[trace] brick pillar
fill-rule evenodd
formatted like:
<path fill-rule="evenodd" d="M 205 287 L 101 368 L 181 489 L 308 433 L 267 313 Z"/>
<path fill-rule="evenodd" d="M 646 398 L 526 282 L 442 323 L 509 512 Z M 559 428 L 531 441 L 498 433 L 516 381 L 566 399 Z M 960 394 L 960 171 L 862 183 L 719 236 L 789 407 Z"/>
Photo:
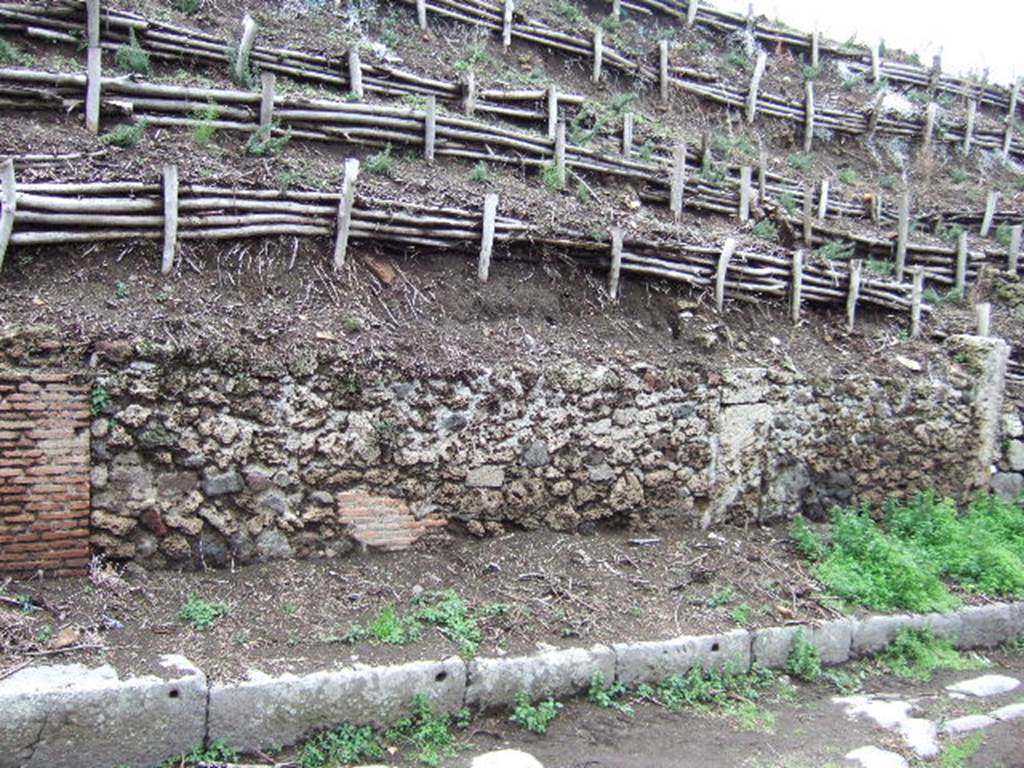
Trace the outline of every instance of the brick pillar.
<path fill-rule="evenodd" d="M 90 478 L 89 443 L 89 387 L 73 374 L 60 372 L 20 372 L 0 371 L 0 573 L 27 574 L 42 569 L 52 575 L 75 575 L 84 573 L 89 559 Z"/>

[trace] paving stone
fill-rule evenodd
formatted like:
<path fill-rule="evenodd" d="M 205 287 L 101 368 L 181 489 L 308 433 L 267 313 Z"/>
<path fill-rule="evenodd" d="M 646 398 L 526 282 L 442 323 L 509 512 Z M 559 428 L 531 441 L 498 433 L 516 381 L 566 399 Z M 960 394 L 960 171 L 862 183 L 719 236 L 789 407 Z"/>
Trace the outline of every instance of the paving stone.
<path fill-rule="evenodd" d="M 696 665 L 702 665 L 708 669 L 722 669 L 729 663 L 741 671 L 749 670 L 751 662 L 751 634 L 745 630 L 736 630 L 722 635 L 696 636 L 685 636 L 668 640 L 614 645 L 617 661 L 617 680 L 626 685 L 661 682 L 675 674 L 683 674 Z"/>
<path fill-rule="evenodd" d="M 853 750 L 845 755 L 845 760 L 857 763 L 862 768 L 909 768 L 909 763 L 901 755 L 873 746 L 866 746 Z"/>
<path fill-rule="evenodd" d="M 962 628 L 959 647 L 964 649 L 996 647 L 1018 636 L 1019 632 L 1019 608 L 1017 604 L 995 604 L 965 608 L 961 612 Z"/>
<path fill-rule="evenodd" d="M 608 646 L 595 646 L 589 649 L 577 648 L 551 651 L 523 657 L 478 659 L 470 663 L 466 696 L 466 706 L 483 710 L 509 706 L 513 703 L 517 692 L 524 689 L 533 700 L 550 697 L 559 698 L 571 697 L 588 690 L 594 672 L 600 672 L 608 685 L 615 679 L 615 654 Z"/>
<path fill-rule="evenodd" d="M 164 656 L 158 673 L 122 679 L 111 665 L 93 668 L 77 664 L 25 668 L 0 682 L 0 768 L 108 768 L 113 765 L 146 768 L 193 749 L 204 742 L 207 683 L 205 675 L 181 656 Z"/>
<path fill-rule="evenodd" d="M 470 768 L 543 768 L 542 764 L 530 754 L 517 750 L 508 749 L 486 753 L 475 758 L 471 761 Z"/>
<path fill-rule="evenodd" d="M 1007 705 L 990 712 L 989 715 L 997 720 L 1004 721 L 1015 720 L 1024 718 L 1024 702 Z"/>
<path fill-rule="evenodd" d="M 1012 691 L 1020 686 L 1020 681 L 1014 678 L 1003 675 L 991 674 L 965 680 L 946 686 L 947 691 L 964 694 L 976 697 L 985 697 L 999 695 Z"/>
<path fill-rule="evenodd" d="M 990 716 L 977 714 L 964 716 L 947 721 L 942 728 L 943 733 L 958 734 L 967 733 L 989 727 L 995 724 L 997 720 Z"/>

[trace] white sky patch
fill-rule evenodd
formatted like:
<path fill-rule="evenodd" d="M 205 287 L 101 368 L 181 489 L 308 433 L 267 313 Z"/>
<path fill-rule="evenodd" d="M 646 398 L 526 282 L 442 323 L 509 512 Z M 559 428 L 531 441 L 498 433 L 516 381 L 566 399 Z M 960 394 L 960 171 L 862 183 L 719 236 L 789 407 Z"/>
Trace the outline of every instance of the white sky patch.
<path fill-rule="evenodd" d="M 1024 4 L 1018 0 L 975 0 L 967 5 L 944 2 L 907 2 L 903 0 L 859 0 L 847 4 L 831 0 L 761 0 L 754 3 L 754 14 L 777 19 L 801 31 L 809 32 L 816 26 L 827 37 L 844 42 L 855 34 L 858 42 L 868 45 L 883 39 L 887 46 L 918 53 L 924 65 L 931 66 L 933 54 L 942 53 L 943 71 L 955 74 L 981 73 L 987 66 L 990 72 L 989 82 L 1007 85 L 1024 72 Z M 748 0 L 717 0 L 711 4 L 724 9 L 746 14 Z"/>

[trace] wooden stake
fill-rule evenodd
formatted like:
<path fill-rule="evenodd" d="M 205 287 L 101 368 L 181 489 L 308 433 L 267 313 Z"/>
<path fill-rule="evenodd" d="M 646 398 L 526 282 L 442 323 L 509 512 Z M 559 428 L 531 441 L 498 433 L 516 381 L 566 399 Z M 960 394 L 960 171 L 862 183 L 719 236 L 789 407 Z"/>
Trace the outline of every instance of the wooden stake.
<path fill-rule="evenodd" d="M 512 32 L 512 24 L 514 7 L 513 0 L 504 0 L 503 13 L 502 39 L 503 43 L 503 47 L 507 50 L 511 46 Z"/>
<path fill-rule="evenodd" d="M 927 107 L 925 124 L 923 138 L 924 147 L 930 146 L 933 136 L 935 124 L 937 116 L 937 104 L 934 102 L 930 102 Z"/>
<path fill-rule="evenodd" d="M 827 214 L 829 195 L 829 178 L 823 178 L 821 182 L 819 196 L 817 217 L 819 221 L 824 222 L 826 218 Z"/>
<path fill-rule="evenodd" d="M 898 209 L 898 223 L 895 262 L 895 274 L 897 282 L 903 282 L 909 234 L 909 212 L 910 206 L 909 191 L 904 191 L 900 198 Z"/>
<path fill-rule="evenodd" d="M 88 132 L 95 135 L 99 130 L 100 104 L 101 96 L 102 62 L 102 49 L 98 47 L 87 48 L 86 111 L 85 109 L 86 127 Z"/>
<path fill-rule="evenodd" d="M 968 103 L 968 109 L 966 121 L 965 134 L 963 146 L 963 154 L 969 154 L 972 141 L 976 117 L 977 103 L 974 99 Z"/>
<path fill-rule="evenodd" d="M 685 165 L 686 151 L 686 143 L 680 143 L 675 146 L 673 153 L 673 159 L 672 174 L 670 184 L 670 210 L 676 223 L 681 222 L 686 176 L 686 169 Z"/>
<path fill-rule="evenodd" d="M 87 48 L 95 48 L 100 46 L 100 0 L 86 0 L 86 44 Z"/>
<path fill-rule="evenodd" d="M 846 302 L 847 324 L 847 333 L 852 332 L 855 323 L 856 311 L 856 306 L 858 301 L 863 263 L 861 259 L 851 260 L 849 267 L 849 278 L 847 298 Z"/>
<path fill-rule="evenodd" d="M 808 247 L 812 246 L 813 240 L 812 206 L 813 202 L 809 184 L 805 183 L 803 186 L 802 211 L 803 237 L 804 244 Z"/>
<path fill-rule="evenodd" d="M 820 58 L 820 33 L 816 27 L 810 36 L 811 66 L 815 68 L 819 66 Z"/>
<path fill-rule="evenodd" d="M 237 83 L 245 83 L 251 75 L 250 64 L 251 51 L 254 44 L 257 30 L 256 23 L 247 13 L 243 19 L 241 38 L 236 54 L 234 75 Z"/>
<path fill-rule="evenodd" d="M 425 159 L 429 162 L 433 162 L 435 155 L 436 127 L 436 96 L 432 94 L 426 97 L 426 103 L 424 121 L 424 153 Z"/>
<path fill-rule="evenodd" d="M 880 44 L 877 43 L 870 47 L 872 80 L 873 83 L 877 83 L 881 80 L 880 65 Z"/>
<path fill-rule="evenodd" d="M 559 189 L 565 188 L 567 178 L 565 152 L 566 152 L 566 126 L 564 121 L 559 121 L 556 125 L 556 131 L 554 153 L 555 166 Z"/>
<path fill-rule="evenodd" d="M 813 81 L 807 80 L 805 88 L 806 92 L 805 101 L 805 128 L 803 148 L 805 153 L 810 152 L 812 148 L 815 115 L 814 92 L 814 85 Z"/>
<path fill-rule="evenodd" d="M 417 22 L 420 29 L 424 31 L 428 30 L 427 13 L 426 4 L 425 0 L 416 0 L 416 6 Z"/>
<path fill-rule="evenodd" d="M 1020 225 L 1016 225 L 1011 228 L 1011 234 L 1008 252 L 1008 271 L 1016 275 L 1018 267 L 1018 263 L 1022 240 L 1022 233 L 1024 233 L 1024 226 Z"/>
<path fill-rule="evenodd" d="M 758 177 L 759 197 L 762 204 L 767 198 L 767 155 L 762 143 L 759 138 L 759 154 Z"/>
<path fill-rule="evenodd" d="M 687 14 L 686 25 L 691 28 L 694 25 L 699 4 L 697 0 L 689 0 L 687 8 Z"/>
<path fill-rule="evenodd" d="M 488 279 L 495 233 L 495 225 L 497 209 L 499 200 L 498 195 L 494 193 L 487 193 L 484 202 L 482 228 L 482 238 L 478 264 L 478 280 L 485 283 Z"/>
<path fill-rule="evenodd" d="M 725 284 L 729 262 L 734 254 L 737 244 L 735 238 L 727 238 L 719 256 L 716 273 L 715 292 L 715 300 L 717 310 L 720 314 L 723 310 L 725 294 Z"/>
<path fill-rule="evenodd" d="M 661 40 L 659 43 L 659 72 L 660 98 L 662 103 L 667 103 L 669 95 L 669 61 L 668 40 Z"/>
<path fill-rule="evenodd" d="M 967 267 L 968 265 L 968 237 L 966 232 L 962 231 L 959 235 L 958 239 L 954 289 L 962 294 L 965 288 Z"/>
<path fill-rule="evenodd" d="M 352 211 L 356 184 L 359 172 L 359 161 L 355 159 L 348 159 L 345 163 L 341 194 L 337 211 L 337 227 L 334 254 L 334 271 L 340 271 L 345 266 Z"/>
<path fill-rule="evenodd" d="M 880 191 L 876 191 L 871 194 L 870 203 L 870 215 L 872 223 L 880 225 L 883 206 L 882 203 L 882 196 Z"/>
<path fill-rule="evenodd" d="M 0 164 L 0 183 L 2 183 L 2 197 L 3 203 L 0 209 L 0 269 L 2 269 L 5 256 L 12 233 L 17 206 L 17 194 L 14 164 L 13 159 L 7 159 Z"/>
<path fill-rule="evenodd" d="M 802 250 L 796 249 L 792 254 L 792 273 L 791 296 L 791 319 L 794 324 L 798 323 L 800 318 L 800 311 L 802 288 L 803 254 Z"/>
<path fill-rule="evenodd" d="M 750 166 L 742 166 L 740 170 L 740 189 L 739 220 L 742 222 L 748 222 L 750 215 L 751 191 L 752 169 Z"/>
<path fill-rule="evenodd" d="M 762 50 L 758 55 L 748 94 L 747 103 L 747 123 L 752 124 L 756 115 L 757 107 L 757 100 L 760 81 L 763 76 L 766 66 L 767 54 Z"/>
<path fill-rule="evenodd" d="M 354 46 L 349 49 L 348 56 L 348 61 L 350 92 L 355 98 L 360 99 L 364 98 L 364 92 L 362 76 L 362 68 L 359 54 L 357 49 Z"/>
<path fill-rule="evenodd" d="M 558 120 L 558 94 L 557 85 L 551 83 L 547 90 L 547 135 L 549 139 L 554 139 Z"/>
<path fill-rule="evenodd" d="M 910 269 L 912 276 L 911 305 L 911 325 L 910 334 L 911 338 L 917 338 L 920 333 L 920 326 L 922 295 L 923 291 L 924 271 L 923 267 L 917 266 Z"/>
<path fill-rule="evenodd" d="M 616 227 L 611 229 L 611 265 L 609 274 L 608 291 L 608 295 L 613 301 L 617 300 L 619 286 L 623 245 L 623 234 L 621 228 Z"/>
<path fill-rule="evenodd" d="M 602 71 L 603 55 L 603 29 L 600 27 L 595 27 L 593 37 L 593 65 L 592 80 L 596 83 L 600 81 Z"/>
<path fill-rule="evenodd" d="M 613 17 L 617 19 L 621 18 L 621 0 L 613 0 L 612 7 L 612 13 Z"/>
<path fill-rule="evenodd" d="M 477 94 L 475 76 L 474 72 L 468 72 L 465 77 L 463 88 L 463 109 L 466 115 L 471 116 L 475 113 Z"/>
<path fill-rule="evenodd" d="M 633 142 L 634 122 L 634 118 L 633 113 L 628 112 L 623 115 L 622 152 L 623 157 L 628 158 L 631 156 Z"/>
<path fill-rule="evenodd" d="M 986 206 L 980 232 L 981 237 L 988 237 L 991 229 L 998 202 L 999 193 L 993 190 L 988 193 L 986 202 Z"/>
<path fill-rule="evenodd" d="M 1004 160 L 1008 160 L 1012 143 L 1013 131 L 1016 121 L 1016 117 L 1017 105 L 1022 82 L 1024 78 L 1019 78 L 1014 84 L 1011 90 L 1008 113 L 1006 120 L 1006 131 L 1004 136 L 1003 151 L 1002 151 Z"/>
<path fill-rule="evenodd" d="M 982 337 L 987 337 L 990 335 L 991 315 L 991 304 L 987 302 L 975 305 L 976 327 L 976 335 Z"/>
<path fill-rule="evenodd" d="M 260 112 L 260 127 L 265 128 L 272 125 L 276 82 L 276 76 L 270 72 L 263 72 L 261 75 L 261 87 L 262 85 Z"/>
<path fill-rule="evenodd" d="M 167 275 L 172 271 L 176 255 L 178 226 L 178 196 L 179 186 L 177 165 L 169 164 L 163 167 L 163 189 L 164 223 L 163 251 L 161 269 L 162 274 Z"/>

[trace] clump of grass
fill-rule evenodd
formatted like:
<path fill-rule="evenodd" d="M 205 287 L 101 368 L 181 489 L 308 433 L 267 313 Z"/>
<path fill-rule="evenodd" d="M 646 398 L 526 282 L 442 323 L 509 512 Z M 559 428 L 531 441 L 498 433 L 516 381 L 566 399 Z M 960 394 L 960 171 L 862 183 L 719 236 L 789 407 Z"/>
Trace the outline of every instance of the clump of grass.
<path fill-rule="evenodd" d="M 561 172 L 555 163 L 549 163 L 544 166 L 542 173 L 542 180 L 545 187 L 552 191 L 561 191 L 565 189 L 566 183 L 565 173 Z"/>
<path fill-rule="evenodd" d="M 855 248 L 855 243 L 846 241 L 831 241 L 818 248 L 815 252 L 817 255 L 828 260 L 844 260 L 848 259 L 853 255 Z"/>
<path fill-rule="evenodd" d="M 389 143 L 384 149 L 367 157 L 365 161 L 365 167 L 371 173 L 392 177 L 394 170 L 394 159 L 392 156 L 391 146 Z"/>
<path fill-rule="evenodd" d="M 607 685 L 603 674 L 600 670 L 593 672 L 587 700 L 599 707 L 614 709 L 625 714 L 633 715 L 634 709 L 629 705 L 621 700 L 628 694 L 628 689 L 623 683 L 617 682 Z"/>
<path fill-rule="evenodd" d="M 269 157 L 278 155 L 291 140 L 291 131 L 287 130 L 284 134 L 277 136 L 272 135 L 277 124 L 269 124 L 258 128 L 251 134 L 245 145 L 246 154 L 259 157 Z"/>
<path fill-rule="evenodd" d="M 961 184 L 967 180 L 968 176 L 967 172 L 959 168 L 952 168 L 949 172 L 949 176 L 953 184 L 957 185 Z"/>
<path fill-rule="evenodd" d="M 879 184 L 882 189 L 889 190 L 895 189 L 897 182 L 897 177 L 894 175 L 888 174 L 882 176 L 879 180 Z"/>
<path fill-rule="evenodd" d="M 117 48 L 115 55 L 115 62 L 118 67 L 123 70 L 140 74 L 149 74 L 151 70 L 150 58 L 148 53 L 142 48 L 138 41 L 134 28 L 130 28 L 128 43 Z"/>
<path fill-rule="evenodd" d="M 176 0 L 174 5 L 177 10 L 189 16 L 195 15 L 200 9 L 202 4 L 202 0 Z"/>
<path fill-rule="evenodd" d="M 475 654 L 481 638 L 481 629 L 475 616 L 471 614 L 463 599 L 453 589 L 440 592 L 427 593 L 417 597 L 415 601 L 420 607 L 414 616 L 419 621 L 437 626 L 443 634 L 458 644 L 463 655 L 471 657 Z"/>
<path fill-rule="evenodd" d="M 179 611 L 179 618 L 187 622 L 195 629 L 202 631 L 207 629 L 228 612 L 228 606 L 223 602 L 207 600 L 194 595 L 189 595 L 185 603 Z"/>
<path fill-rule="evenodd" d="M 220 117 L 220 109 L 218 104 L 214 100 L 210 99 L 205 107 L 199 107 L 195 108 L 194 113 L 195 118 L 201 122 L 193 128 L 193 138 L 196 143 L 201 146 L 207 146 L 211 144 L 218 128 L 214 123 Z"/>
<path fill-rule="evenodd" d="M 804 68 L 804 72 L 805 80 L 814 81 L 820 77 L 822 69 L 820 64 L 816 66 L 812 65 L 806 65 Z"/>
<path fill-rule="evenodd" d="M 964 768 L 969 760 L 981 749 L 985 736 L 979 733 L 964 737 L 960 740 L 947 743 L 943 749 L 940 760 L 940 768 Z"/>
<path fill-rule="evenodd" d="M 797 203 L 792 193 L 785 191 L 780 194 L 779 199 L 779 203 L 786 212 L 792 214 L 796 212 L 797 208 Z"/>
<path fill-rule="evenodd" d="M 935 235 L 940 239 L 946 242 L 956 242 L 964 230 L 962 226 L 958 224 L 944 224 L 940 222 L 935 229 Z"/>
<path fill-rule="evenodd" d="M 456 70 L 464 72 L 475 72 L 490 61 L 490 57 L 485 48 L 481 45 L 477 44 L 469 47 L 463 57 L 454 64 Z"/>
<path fill-rule="evenodd" d="M 809 641 L 805 628 L 801 627 L 794 633 L 787 658 L 786 671 L 790 674 L 802 680 L 813 682 L 819 679 L 822 675 L 822 666 L 820 656 L 815 646 Z"/>
<path fill-rule="evenodd" d="M 762 219 L 753 226 L 752 233 L 756 236 L 772 242 L 778 242 L 779 238 L 776 225 L 768 219 Z"/>
<path fill-rule="evenodd" d="M 995 230 L 995 239 L 1001 244 L 1008 247 L 1010 244 L 1012 237 L 1012 226 L 1008 223 L 1000 223 Z"/>
<path fill-rule="evenodd" d="M 471 180 L 478 183 L 488 183 L 493 179 L 486 161 L 481 160 L 472 168 L 470 175 Z"/>
<path fill-rule="evenodd" d="M 579 22 L 582 18 L 582 13 L 577 5 L 571 0 L 560 0 L 556 9 L 557 13 L 570 22 Z"/>
<path fill-rule="evenodd" d="M 582 183 L 577 184 L 575 195 L 577 201 L 583 204 L 589 203 L 591 201 L 592 197 L 590 189 Z"/>
<path fill-rule="evenodd" d="M 237 763 L 240 754 L 238 750 L 230 746 L 223 739 L 215 739 L 207 747 L 197 746 L 188 753 L 168 761 L 163 764 L 162 768 L 168 768 L 182 766 L 190 766 L 206 764 L 222 764 Z"/>
<path fill-rule="evenodd" d="M 0 37 L 0 65 L 12 65 L 21 63 L 23 59 L 23 55 L 18 47 L 14 44 Z"/>
<path fill-rule="evenodd" d="M 302 768 L 333 768 L 333 766 L 354 764 L 367 760 L 375 760 L 383 757 L 385 752 L 378 736 L 372 727 L 366 726 L 358 727 L 351 724 L 344 724 L 338 728 L 325 732 L 306 742 L 298 756 L 297 763 Z"/>
<path fill-rule="evenodd" d="M 794 170 L 801 172 L 806 172 L 812 167 L 813 159 L 811 155 L 799 153 L 793 153 L 788 156 L 787 161 L 788 166 Z"/>
<path fill-rule="evenodd" d="M 422 633 L 418 622 L 413 617 L 403 617 L 398 614 L 393 604 L 388 604 L 379 610 L 374 620 L 368 628 L 369 635 L 379 643 L 400 645 L 416 641 L 420 638 Z"/>
<path fill-rule="evenodd" d="M 839 181 L 845 185 L 851 186 L 857 184 L 859 180 L 859 176 L 855 170 L 851 168 L 843 168 L 838 175 Z"/>
<path fill-rule="evenodd" d="M 895 264 L 890 261 L 886 261 L 873 258 L 869 258 L 865 264 L 865 268 L 874 274 L 883 275 L 890 275 L 894 273 L 895 269 Z"/>
<path fill-rule="evenodd" d="M 541 701 L 535 704 L 531 703 L 529 695 L 525 690 L 520 690 L 515 696 L 515 705 L 510 720 L 525 730 L 542 735 L 546 733 L 551 722 L 555 719 L 562 708 L 562 704 L 551 698 Z"/>
<path fill-rule="evenodd" d="M 149 122 L 145 119 L 141 119 L 132 123 L 119 125 L 99 139 L 103 143 L 124 148 L 130 148 L 135 146 L 141 141 Z"/>
<path fill-rule="evenodd" d="M 987 661 L 975 655 L 967 656 L 960 654 L 948 639 L 937 637 L 930 628 L 905 628 L 899 630 L 894 639 L 877 657 L 877 663 L 889 673 L 899 677 L 924 681 L 930 680 L 934 670 L 939 669 L 967 670 L 982 668 L 989 665 Z"/>
<path fill-rule="evenodd" d="M 725 67 L 736 70 L 742 70 L 746 68 L 749 62 L 746 52 L 740 47 L 731 44 L 722 57 L 722 62 Z"/>
<path fill-rule="evenodd" d="M 749 604 L 745 603 L 741 603 L 741 604 L 733 608 L 730 613 L 730 618 L 736 623 L 742 626 L 747 625 L 751 620 L 753 616 L 753 610 Z"/>

